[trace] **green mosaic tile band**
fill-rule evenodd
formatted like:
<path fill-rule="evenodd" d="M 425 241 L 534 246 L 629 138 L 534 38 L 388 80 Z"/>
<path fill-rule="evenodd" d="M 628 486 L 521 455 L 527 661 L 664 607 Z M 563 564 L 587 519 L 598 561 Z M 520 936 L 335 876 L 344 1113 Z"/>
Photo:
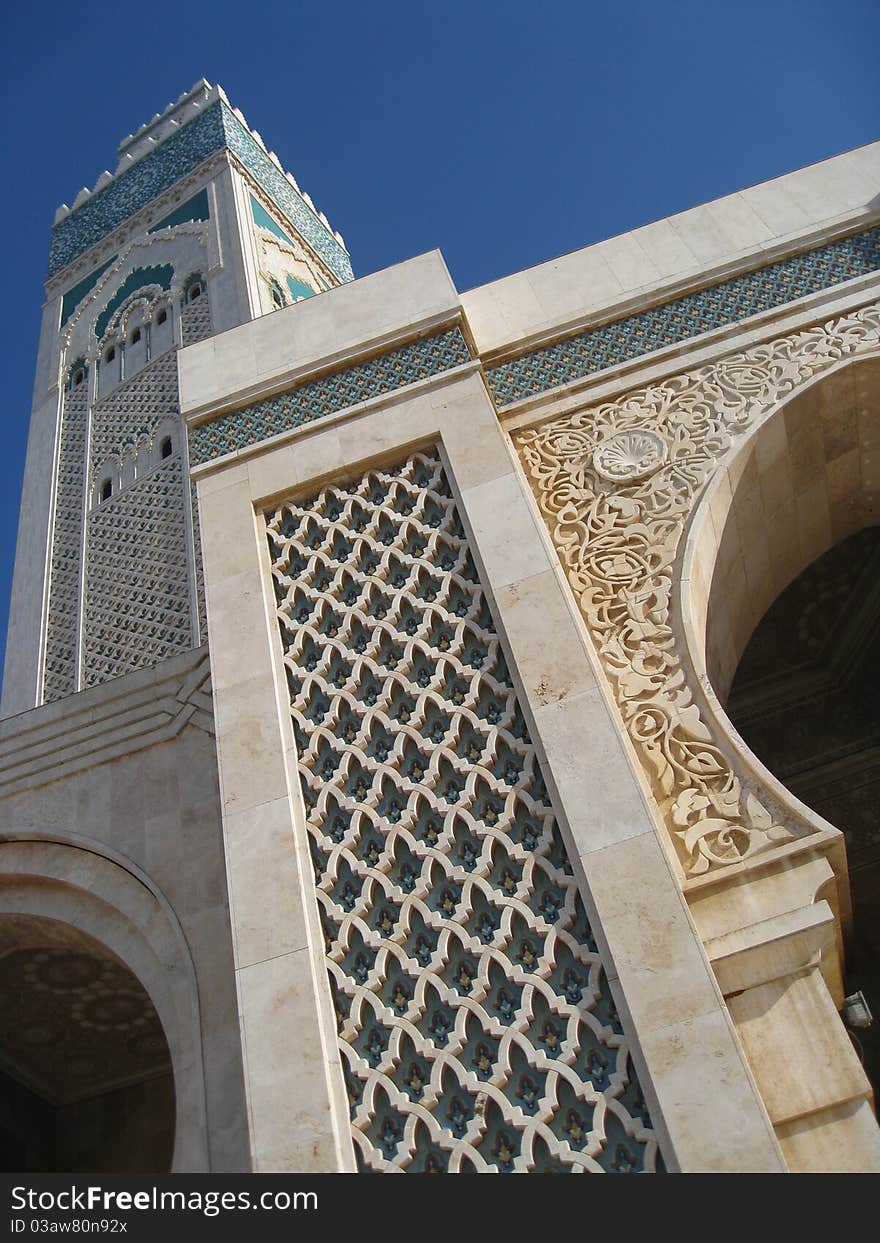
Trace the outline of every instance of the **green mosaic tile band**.
<path fill-rule="evenodd" d="M 189 435 L 190 462 L 197 465 L 243 448 L 275 435 L 348 408 L 382 394 L 388 393 L 470 361 L 470 353 L 460 330 L 453 328 L 437 335 L 417 340 L 357 365 L 300 385 L 286 392 L 253 404 L 191 429 Z"/>
<path fill-rule="evenodd" d="M 549 345 L 486 369 L 487 380 L 497 406 L 502 407 L 721 327 L 854 278 L 880 269 L 880 229 L 873 229 L 744 274 L 654 308 Z"/>
<path fill-rule="evenodd" d="M 92 246 L 224 146 L 234 152 L 294 228 L 299 231 L 342 282 L 353 279 L 349 255 L 308 206 L 229 108 L 218 100 L 130 168 L 117 176 L 102 190 L 93 195 L 52 228 L 48 273 L 51 278 Z"/>

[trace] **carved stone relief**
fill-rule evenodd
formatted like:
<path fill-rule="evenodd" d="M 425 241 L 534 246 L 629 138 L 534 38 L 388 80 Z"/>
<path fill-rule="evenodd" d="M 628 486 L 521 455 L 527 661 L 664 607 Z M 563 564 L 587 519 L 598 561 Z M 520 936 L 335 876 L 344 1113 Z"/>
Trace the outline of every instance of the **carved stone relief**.
<path fill-rule="evenodd" d="M 619 710 L 654 792 L 686 879 L 720 870 L 810 834 L 810 825 L 791 816 L 739 768 L 721 739 L 714 736 L 695 696 L 669 616 L 675 560 L 686 521 L 699 492 L 728 450 L 799 386 L 837 362 L 876 345 L 880 336 L 880 311 L 873 305 L 836 320 L 762 345 L 607 402 L 513 434 L 521 460 L 611 684 Z"/>

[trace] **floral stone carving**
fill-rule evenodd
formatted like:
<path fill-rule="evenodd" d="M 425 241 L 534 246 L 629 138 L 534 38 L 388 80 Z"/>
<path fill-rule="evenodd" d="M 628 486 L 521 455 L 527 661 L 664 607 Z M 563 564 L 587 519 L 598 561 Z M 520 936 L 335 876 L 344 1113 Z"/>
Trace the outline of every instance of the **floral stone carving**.
<path fill-rule="evenodd" d="M 668 455 L 668 447 L 660 435 L 650 430 L 632 429 L 615 433 L 599 443 L 593 451 L 593 465 L 597 474 L 604 479 L 614 482 L 631 482 L 652 474 L 663 465 Z"/>
<path fill-rule="evenodd" d="M 622 397 L 513 434 L 521 460 L 613 688 L 622 718 L 648 775 L 687 878 L 722 869 L 809 833 L 809 826 L 786 819 L 733 765 L 711 732 L 690 688 L 670 620 L 673 565 L 685 522 L 700 489 L 728 449 L 795 388 L 838 361 L 877 344 L 880 334 L 880 311 L 874 305 L 832 322 L 760 346 Z M 668 447 L 664 461 L 657 461 L 657 441 Z"/>

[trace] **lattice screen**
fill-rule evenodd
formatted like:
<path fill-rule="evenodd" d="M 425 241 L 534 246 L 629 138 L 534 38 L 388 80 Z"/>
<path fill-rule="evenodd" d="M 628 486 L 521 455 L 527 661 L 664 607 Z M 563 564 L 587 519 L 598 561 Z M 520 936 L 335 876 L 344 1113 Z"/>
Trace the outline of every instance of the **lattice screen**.
<path fill-rule="evenodd" d="M 268 533 L 315 876 L 358 1160 L 364 1171 L 628 1172 L 660 1168 L 659 1152 L 596 947 L 486 600 L 440 460 L 420 452 L 395 469 L 369 472 L 347 487 L 329 486 L 305 502 L 285 503 L 269 516 Z"/>
<path fill-rule="evenodd" d="M 68 389 L 64 395 L 52 546 L 43 696 L 45 701 L 52 701 L 74 692 L 80 603 L 80 559 L 83 521 L 85 454 L 88 402 L 88 382 L 85 378 L 80 385 Z"/>

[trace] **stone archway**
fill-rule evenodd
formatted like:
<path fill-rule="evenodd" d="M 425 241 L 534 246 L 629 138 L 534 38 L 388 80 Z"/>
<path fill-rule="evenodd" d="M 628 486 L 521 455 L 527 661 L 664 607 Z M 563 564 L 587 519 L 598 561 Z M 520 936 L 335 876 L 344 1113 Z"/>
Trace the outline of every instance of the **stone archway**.
<path fill-rule="evenodd" d="M 93 1027 L 116 1028 L 118 1036 L 138 1019 L 140 1031 L 125 1031 L 133 1046 L 124 1053 L 110 1040 L 107 1045 L 117 1060 L 115 1089 L 142 1085 L 131 1096 L 130 1111 L 141 1113 L 141 1122 L 132 1133 L 125 1164 L 105 1168 L 154 1171 L 158 1161 L 175 1172 L 208 1170 L 207 1125 L 198 997 L 193 966 L 181 927 L 164 897 L 131 862 L 109 858 L 103 847 L 91 842 L 37 839 L 0 838 L 0 991 L 3 987 L 4 945 L 8 951 L 8 977 L 18 992 L 23 1019 L 39 1010 L 39 1002 L 21 996 L 24 981 L 43 981 L 51 991 L 53 970 L 92 981 L 77 1000 L 61 980 L 54 1005 L 45 1004 L 43 1022 L 62 1019 L 65 1005 Z M 40 1070 L 37 1058 L 25 1064 L 19 1041 L 17 1065 L 11 1047 L 0 1049 L 0 1066 L 29 1092 L 48 1100 L 53 1109 L 95 1099 L 113 1089 L 112 1066 L 104 1080 L 94 1070 L 91 1095 L 83 1097 L 64 1067 Z M 88 1161 L 101 1153 L 93 1146 L 80 1169 L 92 1169 Z"/>
<path fill-rule="evenodd" d="M 880 483 L 872 452 L 880 426 L 880 355 L 843 360 L 781 401 L 720 464 L 692 512 L 677 574 L 677 600 L 685 668 L 713 736 L 795 838 L 827 839 L 836 832 L 828 821 L 798 800 L 756 756 L 739 735 L 724 708 L 735 673 L 751 637 L 768 610 L 794 580 L 831 549 L 875 524 L 880 512 Z"/>
<path fill-rule="evenodd" d="M 874 521 L 877 488 L 874 461 L 880 308 L 869 306 L 831 321 L 753 347 L 663 381 L 514 433 L 514 443 L 593 642 L 625 735 L 650 793 L 684 892 L 790 1168 L 800 1170 L 880 1169 L 880 1136 L 870 1103 L 871 1089 L 836 1012 L 843 1000 L 841 928 L 847 925 L 849 893 L 842 833 L 793 796 L 744 743 L 721 706 L 743 648 L 767 605 L 808 563 L 834 543 Z"/>
<path fill-rule="evenodd" d="M 845 834 L 854 930 L 848 948 L 845 990 L 849 995 L 862 990 L 875 1019 L 874 1025 L 851 1027 L 851 1034 L 877 1094 L 880 1087 L 880 893 L 880 719 L 876 708 L 880 694 L 880 652 L 876 640 L 880 619 L 880 527 L 872 525 L 848 537 L 815 560 L 774 601 L 752 635 L 737 668 L 725 706 L 728 716 L 749 747 L 798 799 Z"/>
<path fill-rule="evenodd" d="M 30 1172 L 161 1172 L 170 1170 L 174 1140 L 174 1089 L 169 1049 L 158 1015 L 145 989 L 129 969 L 97 941 L 70 925 L 38 915 L 0 914 L 0 1168 Z"/>
<path fill-rule="evenodd" d="M 853 919 L 844 992 L 864 988 L 875 1014 L 880 1014 L 880 837 L 875 816 L 880 778 L 880 732 L 875 705 L 880 671 L 875 635 L 880 613 L 880 503 L 880 476 L 873 447 L 880 442 L 880 359 L 875 355 L 842 364 L 798 391 L 770 415 L 712 481 L 694 515 L 682 590 L 682 607 L 696 673 L 705 683 L 710 710 L 721 734 L 793 816 L 822 836 L 833 828 L 845 833 Z M 853 1035 L 876 1089 L 880 1075 L 880 1043 L 875 1029 Z M 696 566 L 714 548 L 710 581 Z M 839 859 L 846 919 L 846 865 Z"/>

